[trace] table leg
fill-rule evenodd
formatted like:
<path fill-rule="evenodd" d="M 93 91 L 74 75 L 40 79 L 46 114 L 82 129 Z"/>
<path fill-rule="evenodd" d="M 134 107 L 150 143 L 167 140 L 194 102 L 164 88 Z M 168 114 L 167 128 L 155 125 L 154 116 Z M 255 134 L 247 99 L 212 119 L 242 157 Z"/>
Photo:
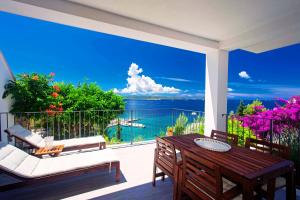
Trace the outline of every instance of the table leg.
<path fill-rule="evenodd" d="M 174 175 L 173 190 L 173 200 L 177 200 L 178 196 L 177 198 L 178 186 L 178 177 L 179 173 L 178 175 L 179 168 L 178 166 L 174 166 Z"/>
<path fill-rule="evenodd" d="M 253 184 L 249 183 L 245 182 L 247 183 L 244 183 L 243 188 L 243 200 L 253 200 L 254 196 L 253 197 L 254 188 Z"/>
<path fill-rule="evenodd" d="M 286 175 L 286 199 L 288 199 L 295 200 L 296 198 L 296 192 L 294 176 L 294 170 L 290 170 L 292 171 L 290 172 Z"/>
<path fill-rule="evenodd" d="M 275 185 L 276 179 L 274 178 L 270 180 L 269 179 L 267 186 L 267 199 L 269 200 L 273 200 L 275 196 Z"/>

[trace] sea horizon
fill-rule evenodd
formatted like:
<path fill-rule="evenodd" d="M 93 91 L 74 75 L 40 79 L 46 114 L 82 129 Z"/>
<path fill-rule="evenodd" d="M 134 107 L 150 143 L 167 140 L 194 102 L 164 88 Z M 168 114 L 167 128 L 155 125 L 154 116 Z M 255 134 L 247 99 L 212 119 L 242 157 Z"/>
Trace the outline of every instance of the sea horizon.
<path fill-rule="evenodd" d="M 155 99 L 147 98 L 143 99 L 141 98 L 137 99 L 131 98 L 124 98 L 125 104 L 125 109 L 128 110 L 133 110 L 154 109 L 183 109 L 204 112 L 204 104 L 205 100 L 203 99 L 183 99 L 175 98 L 173 99 L 169 98 Z M 258 100 L 261 101 L 264 106 L 268 109 L 272 109 L 276 106 L 275 102 L 277 102 L 276 99 L 270 99 L 264 100 L 258 99 L 228 99 L 227 102 L 227 113 L 229 113 L 233 110 L 235 112 L 241 100 L 243 101 L 245 105 L 252 103 L 254 100 Z"/>

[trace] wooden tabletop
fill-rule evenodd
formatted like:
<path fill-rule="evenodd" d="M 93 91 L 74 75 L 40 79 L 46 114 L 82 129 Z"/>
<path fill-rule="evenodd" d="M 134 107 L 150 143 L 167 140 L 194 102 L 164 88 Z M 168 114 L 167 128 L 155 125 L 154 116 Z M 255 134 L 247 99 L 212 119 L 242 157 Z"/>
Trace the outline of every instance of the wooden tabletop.
<path fill-rule="evenodd" d="M 198 146 L 194 143 L 194 138 L 205 137 L 198 134 L 188 134 L 190 135 L 177 136 L 165 137 L 164 139 L 174 144 L 177 149 L 181 150 L 185 149 L 193 152 L 198 155 L 202 156 L 211 161 L 217 164 L 221 167 L 221 171 L 226 175 L 230 176 L 236 179 L 245 178 L 251 180 L 258 178 L 264 178 L 263 175 L 268 177 L 277 175 L 281 173 L 287 172 L 293 168 L 293 162 L 274 156 L 240 147 L 233 146 L 228 152 L 216 152 L 204 149 Z"/>
<path fill-rule="evenodd" d="M 62 151 L 64 147 L 64 145 L 57 145 L 55 146 L 54 146 L 50 149 L 48 149 L 44 147 L 38 149 L 34 154 L 38 156 L 50 154 L 55 155 L 57 155 L 62 152 Z"/>

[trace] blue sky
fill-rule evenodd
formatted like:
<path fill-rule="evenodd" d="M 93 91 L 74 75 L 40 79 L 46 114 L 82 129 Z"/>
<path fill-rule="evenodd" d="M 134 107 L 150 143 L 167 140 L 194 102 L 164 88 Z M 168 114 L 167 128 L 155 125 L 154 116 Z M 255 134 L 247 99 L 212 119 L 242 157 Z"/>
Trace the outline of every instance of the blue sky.
<path fill-rule="evenodd" d="M 56 75 L 55 80 L 76 83 L 85 81 L 96 82 L 105 90 L 112 89 L 121 94 L 126 95 L 176 96 L 186 98 L 201 98 L 204 94 L 205 64 L 205 55 L 197 53 L 124 38 L 42 21 L 0 12 L 0 18 L 2 29 L 0 33 L 0 49 L 4 54 L 9 65 L 15 74 L 27 72 L 49 73 L 54 71 Z M 270 99 L 278 97 L 286 98 L 300 93 L 299 75 L 300 71 L 300 44 L 263 53 L 256 54 L 240 50 L 230 52 L 229 59 L 229 98 L 259 98 Z"/>

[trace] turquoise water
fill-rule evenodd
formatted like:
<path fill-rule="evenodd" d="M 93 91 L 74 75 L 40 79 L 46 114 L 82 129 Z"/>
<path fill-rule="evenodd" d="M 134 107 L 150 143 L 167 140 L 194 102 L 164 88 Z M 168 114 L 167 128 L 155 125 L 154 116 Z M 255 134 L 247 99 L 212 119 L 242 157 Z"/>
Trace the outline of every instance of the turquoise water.
<path fill-rule="evenodd" d="M 194 122 L 198 116 L 203 117 L 204 115 L 204 100 L 126 100 L 126 112 L 119 116 L 119 117 L 126 120 L 133 119 L 139 119 L 133 123 L 137 123 L 145 125 L 145 128 L 129 127 L 122 126 L 121 137 L 121 141 L 126 142 L 144 140 L 149 140 L 153 139 L 161 134 L 166 132 L 167 127 L 175 124 L 175 121 L 179 115 L 182 111 L 188 118 L 189 122 L 190 123 Z M 235 111 L 239 103 L 239 100 L 228 100 L 228 113 L 232 110 Z M 108 133 L 109 137 L 116 137 L 116 126 L 108 129 Z M 268 108 L 274 108 L 274 101 L 263 101 L 264 105 Z M 252 101 L 243 101 L 247 104 Z M 172 109 L 176 108 L 180 110 Z"/>

